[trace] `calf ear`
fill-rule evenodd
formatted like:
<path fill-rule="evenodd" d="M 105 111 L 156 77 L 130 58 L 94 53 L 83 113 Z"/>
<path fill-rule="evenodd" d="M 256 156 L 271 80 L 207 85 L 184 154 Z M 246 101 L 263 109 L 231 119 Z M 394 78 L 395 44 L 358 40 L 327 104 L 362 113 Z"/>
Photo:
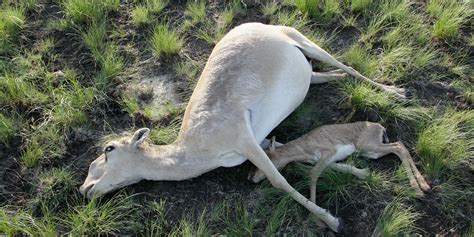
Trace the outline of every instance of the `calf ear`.
<path fill-rule="evenodd" d="M 150 132 L 150 129 L 146 128 L 139 128 L 134 134 L 130 141 L 130 145 L 133 147 L 137 147 L 144 142 L 144 141 L 148 136 Z"/>

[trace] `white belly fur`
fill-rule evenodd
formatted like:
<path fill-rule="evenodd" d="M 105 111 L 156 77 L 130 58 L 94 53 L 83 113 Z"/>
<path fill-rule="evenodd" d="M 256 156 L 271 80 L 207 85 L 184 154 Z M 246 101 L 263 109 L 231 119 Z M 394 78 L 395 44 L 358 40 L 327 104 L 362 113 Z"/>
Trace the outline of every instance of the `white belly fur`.
<path fill-rule="evenodd" d="M 270 132 L 279 124 L 301 104 L 305 97 L 309 88 L 312 70 L 310 65 L 302 53 L 295 47 L 293 52 L 289 56 L 291 60 L 289 60 L 289 65 L 287 65 L 286 70 L 282 70 L 282 73 L 278 74 L 278 78 L 274 78 L 274 86 L 264 97 L 261 101 L 250 108 L 251 114 L 251 125 L 257 142 L 261 143 Z"/>

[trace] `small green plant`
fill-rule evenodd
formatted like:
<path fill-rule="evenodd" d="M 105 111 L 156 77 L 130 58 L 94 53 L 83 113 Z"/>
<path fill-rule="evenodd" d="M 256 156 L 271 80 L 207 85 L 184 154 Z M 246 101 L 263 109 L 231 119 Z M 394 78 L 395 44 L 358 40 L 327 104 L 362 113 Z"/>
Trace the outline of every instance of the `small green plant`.
<path fill-rule="evenodd" d="M 94 21 L 86 30 L 81 33 L 82 38 L 85 44 L 89 49 L 90 50 L 92 55 L 97 59 L 99 59 L 102 55 L 103 51 L 106 46 L 106 25 L 105 21 L 98 22 Z"/>
<path fill-rule="evenodd" d="M 351 0 L 350 3 L 350 7 L 352 11 L 356 11 L 355 12 L 368 10 L 368 9 L 372 3 L 372 0 Z"/>
<path fill-rule="evenodd" d="M 377 62 L 376 58 L 367 52 L 367 49 L 364 48 L 358 44 L 354 44 L 353 46 L 349 48 L 346 52 L 345 51 L 342 57 L 343 57 L 344 61 L 348 62 L 358 71 L 363 75 L 370 77 L 374 75 L 376 71 L 377 67 Z"/>
<path fill-rule="evenodd" d="M 128 94 L 124 94 L 123 96 L 122 94 L 122 100 L 121 104 L 123 108 L 123 110 L 127 112 L 128 114 L 132 116 L 138 112 L 139 112 L 140 108 L 138 101 L 138 99 L 133 95 Z"/>
<path fill-rule="evenodd" d="M 21 155 L 21 160 L 25 167 L 30 168 L 36 166 L 37 162 L 44 154 L 44 152 L 37 139 L 33 139 L 28 143 L 26 148 L 24 152 Z"/>
<path fill-rule="evenodd" d="M 22 163 L 29 168 L 34 167 L 37 163 L 39 161 L 46 164 L 49 160 L 57 158 L 63 155 L 66 149 L 65 139 L 61 127 L 59 127 L 55 124 L 51 123 L 48 123 L 43 126 L 32 132 L 31 133 L 26 144 L 27 145 L 21 156 Z"/>
<path fill-rule="evenodd" d="M 423 163 L 424 170 L 427 175 L 433 178 L 440 178 L 445 174 L 447 170 L 454 168 L 461 161 L 473 156 L 474 146 L 474 142 L 472 139 L 472 122 L 468 123 L 474 120 L 474 112 L 470 111 L 452 111 L 448 110 L 445 114 L 440 116 L 432 122 L 423 127 L 419 132 L 416 147 L 417 152 Z"/>
<path fill-rule="evenodd" d="M 242 203 L 235 205 L 236 204 L 231 205 L 227 202 L 223 202 L 215 208 L 214 213 L 214 219 L 222 221 L 225 226 L 223 233 L 224 235 L 233 236 L 251 236 L 256 222 L 249 214 L 246 209 L 244 204 Z"/>
<path fill-rule="evenodd" d="M 277 2 L 271 1 L 269 2 L 268 2 L 262 6 L 260 11 L 261 11 L 263 15 L 268 16 L 272 16 L 276 13 L 279 8 Z"/>
<path fill-rule="evenodd" d="M 188 1 L 186 5 L 185 15 L 190 17 L 191 19 L 192 24 L 195 24 L 200 22 L 204 22 L 206 18 L 206 2 L 201 0 L 196 0 L 198 1 Z"/>
<path fill-rule="evenodd" d="M 169 0 L 145 0 L 145 5 L 150 13 L 158 13 L 162 11 L 169 3 Z"/>
<path fill-rule="evenodd" d="M 178 135 L 180 126 L 180 123 L 176 122 L 174 122 L 167 126 L 163 127 L 153 128 L 151 131 L 150 136 L 150 140 L 152 140 L 154 144 L 158 145 L 162 145 L 169 144 L 175 141 Z"/>
<path fill-rule="evenodd" d="M 95 21 L 101 19 L 104 15 L 103 6 L 101 2 L 97 0 L 67 0 L 63 2 L 64 11 L 66 15 L 71 19 L 76 22 Z"/>
<path fill-rule="evenodd" d="M 109 86 L 113 78 L 117 76 L 122 71 L 124 64 L 124 58 L 119 54 L 117 46 L 112 42 L 107 45 L 107 47 L 103 50 L 105 50 L 98 60 L 101 67 L 100 71 L 98 73 L 95 77 L 96 88 L 102 91 L 106 90 Z"/>
<path fill-rule="evenodd" d="M 46 207 L 42 206 L 40 210 L 41 210 L 41 217 L 39 218 L 33 215 L 31 212 L 23 210 L 16 210 L 8 206 L 0 207 L 0 233 L 5 234 L 8 236 L 22 235 L 33 236 L 53 236 L 57 233 L 55 224 L 54 220 L 49 211 Z"/>
<path fill-rule="evenodd" d="M 101 21 L 105 18 L 108 11 L 115 11 L 119 9 L 120 5 L 120 0 L 103 0 L 105 1 L 99 0 L 65 0 L 63 3 L 64 10 L 67 17 L 68 17 L 75 22 L 88 22 Z"/>
<path fill-rule="evenodd" d="M 190 236 L 211 236 L 211 234 L 207 221 L 203 218 L 205 218 L 205 209 L 204 211 L 201 215 L 196 223 L 191 222 L 188 217 L 183 217 L 177 225 L 177 226 L 167 235 L 171 237 Z"/>
<path fill-rule="evenodd" d="M 437 0 L 429 0 L 427 6 L 427 10 L 430 15 L 435 18 L 432 34 L 436 37 L 443 39 L 453 38 L 458 36 L 458 33 L 461 26 L 463 24 L 467 21 L 474 11 L 470 5 L 470 3 L 465 1 L 459 2 L 460 1 Z"/>
<path fill-rule="evenodd" d="M 152 201 L 149 205 L 149 210 L 151 210 L 147 223 L 145 225 L 145 236 L 156 236 L 164 232 L 163 231 L 163 230 L 168 223 L 167 220 L 167 212 L 165 209 L 165 201 L 161 199 L 159 200 L 161 201 Z"/>
<path fill-rule="evenodd" d="M 169 29 L 168 24 L 161 23 L 154 28 L 150 41 L 151 46 L 153 54 L 157 57 L 166 56 L 173 54 L 178 53 L 181 48 L 182 48 L 184 44 L 184 40 L 180 37 L 176 31 Z"/>
<path fill-rule="evenodd" d="M 149 11 L 147 7 L 142 5 L 139 5 L 134 8 L 131 13 L 132 21 L 137 25 L 147 24 L 151 22 L 150 16 L 149 15 Z"/>
<path fill-rule="evenodd" d="M 6 144 L 9 140 L 14 134 L 16 130 L 14 126 L 15 125 L 13 120 L 2 113 L 0 113 L 0 142 Z"/>
<path fill-rule="evenodd" d="M 13 44 L 12 43 L 17 36 L 18 31 L 22 28 L 25 23 L 26 17 L 25 18 L 24 8 L 20 7 L 12 7 L 4 3 L 0 9 L 0 53 L 2 54 L 10 52 L 12 49 Z"/>
<path fill-rule="evenodd" d="M 297 9 L 304 13 L 305 13 L 312 17 L 319 17 L 321 13 L 319 6 L 320 5 L 322 0 L 295 0 L 294 3 Z"/>
<path fill-rule="evenodd" d="M 73 173 L 63 168 L 53 168 L 53 169 L 39 173 L 34 183 L 34 192 L 36 193 L 35 197 L 28 203 L 34 207 L 41 207 L 43 206 L 54 212 L 59 208 L 61 204 L 66 203 L 67 197 L 71 195 L 75 190 L 75 184 L 73 180 Z"/>
<path fill-rule="evenodd" d="M 100 201 L 97 199 L 92 199 L 84 204 L 84 201 L 76 200 L 76 204 L 68 207 L 68 209 L 60 220 L 62 224 L 69 228 L 71 230 L 67 234 L 76 235 L 97 235 L 110 233 L 112 232 L 124 234 L 133 230 L 137 224 L 137 206 L 132 201 L 132 196 L 128 196 L 122 193 L 120 193 L 105 201 Z"/>
<path fill-rule="evenodd" d="M 85 87 L 80 84 L 78 80 L 77 75 L 73 70 L 66 68 L 65 71 L 65 80 L 63 84 L 54 90 L 54 105 L 51 112 L 52 120 L 66 127 L 73 127 L 85 123 L 87 119 L 86 111 L 90 108 L 94 98 L 94 92 L 92 87 Z"/>
<path fill-rule="evenodd" d="M 386 237 L 414 234 L 417 229 L 415 225 L 415 221 L 419 218 L 419 214 L 414 212 L 412 207 L 406 206 L 399 200 L 395 199 L 386 206 L 378 218 L 375 231 L 374 236 L 388 236 Z"/>

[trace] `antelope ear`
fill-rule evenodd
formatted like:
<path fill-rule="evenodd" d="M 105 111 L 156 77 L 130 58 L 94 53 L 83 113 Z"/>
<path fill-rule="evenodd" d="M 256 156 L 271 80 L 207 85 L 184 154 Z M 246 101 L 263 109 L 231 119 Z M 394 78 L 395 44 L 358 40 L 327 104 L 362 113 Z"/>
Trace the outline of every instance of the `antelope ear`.
<path fill-rule="evenodd" d="M 134 134 L 130 141 L 130 145 L 133 147 L 137 147 L 144 142 L 144 141 L 148 136 L 150 132 L 150 129 L 146 128 L 139 128 Z"/>
<path fill-rule="evenodd" d="M 276 141 L 275 142 L 276 137 L 274 135 L 271 139 L 269 149 L 272 153 L 273 152 L 275 151 L 275 147 Z"/>

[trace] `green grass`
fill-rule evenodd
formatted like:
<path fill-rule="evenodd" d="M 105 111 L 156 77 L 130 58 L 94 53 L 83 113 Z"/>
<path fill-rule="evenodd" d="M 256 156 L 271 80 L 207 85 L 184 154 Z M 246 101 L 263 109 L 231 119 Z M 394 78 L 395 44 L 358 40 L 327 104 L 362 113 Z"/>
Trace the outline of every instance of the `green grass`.
<path fill-rule="evenodd" d="M 468 21 L 472 16 L 473 11 L 471 3 L 466 1 L 459 1 L 437 0 L 430 0 L 427 4 L 427 11 L 435 20 L 433 25 L 432 34 L 435 37 L 443 39 L 450 39 L 459 36 L 459 32 L 461 25 Z"/>
<path fill-rule="evenodd" d="M 472 132 L 474 115 L 473 111 L 456 111 L 448 110 L 443 114 L 437 115 L 436 119 L 422 128 L 419 132 L 416 147 L 418 155 L 423 163 L 424 172 L 432 178 L 440 178 L 444 176 L 448 170 L 452 169 L 457 165 L 459 165 L 461 161 L 473 156 L 474 147 L 473 134 Z"/>
<path fill-rule="evenodd" d="M 149 12 L 152 13 L 159 13 L 169 4 L 169 0 L 145 0 L 145 5 Z"/>
<path fill-rule="evenodd" d="M 78 200 L 73 205 L 68 207 L 68 210 L 64 213 L 59 221 L 69 228 L 68 235 L 98 235 L 112 232 L 119 233 L 126 233 L 135 230 L 138 223 L 138 206 L 132 202 L 132 196 L 128 196 L 122 193 L 120 193 L 107 200 L 102 201 L 95 199 L 86 202 Z"/>
<path fill-rule="evenodd" d="M 174 122 L 167 126 L 153 128 L 151 131 L 150 136 L 150 140 L 152 140 L 154 144 L 161 145 L 170 144 L 176 140 L 179 131 L 180 125 L 180 123 L 176 122 Z"/>
<path fill-rule="evenodd" d="M 33 193 L 35 193 L 35 197 L 29 201 L 29 205 L 33 208 L 46 208 L 50 211 L 55 212 L 59 209 L 60 206 L 65 204 L 71 195 L 72 195 L 77 191 L 75 182 L 73 180 L 74 175 L 71 171 L 64 168 L 54 168 L 50 170 L 42 171 L 38 174 L 34 183 L 34 188 Z"/>
<path fill-rule="evenodd" d="M 294 4 L 298 10 L 304 13 L 309 15 L 311 17 L 319 17 L 321 13 L 319 6 L 321 4 L 322 0 L 295 0 L 294 3 Z"/>
<path fill-rule="evenodd" d="M 2 113 L 0 113 L 0 142 L 5 144 L 8 143 L 9 139 L 14 135 L 17 129 L 15 127 L 15 121 L 11 118 L 7 116 L 6 116 Z"/>
<path fill-rule="evenodd" d="M 355 44 L 349 48 L 342 56 L 345 62 L 346 62 L 362 74 L 368 77 L 370 77 L 374 75 L 376 71 L 377 65 L 378 64 L 377 60 L 374 56 L 369 53 L 367 49 L 358 44 Z"/>
<path fill-rule="evenodd" d="M 52 108 L 51 115 L 53 121 L 67 127 L 80 125 L 87 121 L 87 116 L 86 112 L 90 107 L 94 99 L 94 91 L 92 87 L 85 87 L 80 84 L 76 73 L 70 69 L 65 69 L 65 82 L 54 90 L 54 101 L 56 102 Z"/>
<path fill-rule="evenodd" d="M 167 212 L 165 208 L 165 200 L 164 202 L 162 198 L 158 201 L 153 201 L 149 203 L 149 208 L 147 209 L 152 211 L 150 213 L 145 224 L 145 236 L 156 236 L 162 233 L 163 233 L 165 227 L 168 223 L 167 218 Z"/>
<path fill-rule="evenodd" d="M 91 52 L 92 55 L 97 59 L 98 59 L 102 56 L 103 50 L 106 46 L 107 31 L 106 27 L 106 23 L 105 21 L 95 22 L 94 20 L 94 22 L 90 24 L 90 26 L 83 31 L 82 33 L 81 31 L 81 36 L 85 44 Z"/>
<path fill-rule="evenodd" d="M 429 113 L 425 108 L 417 106 L 407 106 L 402 102 L 398 101 L 389 94 L 381 91 L 376 90 L 369 85 L 367 85 L 359 81 L 341 81 L 339 84 L 339 88 L 346 103 L 355 110 L 371 110 L 377 113 L 381 119 L 397 119 L 409 122 L 415 122 L 415 124 L 421 124 L 425 121 L 430 118 Z"/>
<path fill-rule="evenodd" d="M 206 1 L 198 0 L 196 1 L 188 1 L 186 5 L 186 9 L 184 13 L 187 16 L 191 18 L 191 23 L 194 24 L 201 22 L 204 22 L 206 19 Z"/>
<path fill-rule="evenodd" d="M 151 22 L 150 14 L 148 9 L 146 6 L 140 5 L 134 8 L 131 13 L 132 21 L 134 24 L 138 25 L 142 25 L 147 24 Z"/>
<path fill-rule="evenodd" d="M 161 23 L 155 26 L 151 36 L 150 41 L 151 48 L 153 53 L 156 57 L 167 56 L 178 53 L 184 45 L 184 41 L 175 30 L 170 29 L 168 25 L 164 23 Z"/>
<path fill-rule="evenodd" d="M 20 77 L 16 77 L 11 74 L 6 74 L 0 77 L 0 104 L 3 106 L 15 107 L 20 106 L 31 106 L 34 104 L 41 104 L 46 102 L 48 97 L 43 93 L 38 90 L 33 84 L 29 82 L 25 79 Z"/>
<path fill-rule="evenodd" d="M 43 126 L 34 131 L 27 139 L 26 146 L 21 155 L 21 160 L 24 166 L 28 168 L 31 168 L 37 165 L 38 162 L 44 163 L 48 163 L 53 159 L 60 157 L 65 153 L 66 147 L 64 134 L 62 133 L 61 128 L 54 124 L 55 123 L 50 123 Z"/>
<path fill-rule="evenodd" d="M 251 236 L 253 232 L 256 221 L 251 217 L 243 203 L 233 204 L 232 205 L 227 202 L 223 202 L 214 208 L 213 219 L 218 220 L 223 223 L 225 227 L 222 231 L 222 234 L 229 236 Z"/>
<path fill-rule="evenodd" d="M 66 0 L 62 2 L 64 9 L 65 15 L 70 19 L 77 23 L 89 22 L 100 21 L 104 19 L 109 11 L 115 11 L 119 9 L 120 5 L 120 0 L 103 0 L 105 1 L 97 0 Z"/>
<path fill-rule="evenodd" d="M 24 8 L 20 7 L 14 7 L 7 4 L 2 4 L 0 11 L 0 54 L 5 54 L 11 52 L 13 46 L 18 34 L 19 30 L 24 26 L 26 18 L 25 15 Z"/>
<path fill-rule="evenodd" d="M 263 15 L 268 16 L 273 16 L 279 9 L 279 7 L 277 3 L 273 1 L 270 1 L 263 5 L 262 6 L 260 10 Z"/>
<path fill-rule="evenodd" d="M 22 235 L 31 236 L 54 236 L 56 232 L 55 220 L 53 218 L 47 208 L 43 207 L 39 210 L 41 210 L 42 217 L 35 217 L 31 212 L 24 210 L 16 210 L 8 206 L 2 206 L 0 209 L 0 233 L 4 233 L 8 236 L 24 236 Z"/>
<path fill-rule="evenodd" d="M 122 100 L 121 104 L 124 111 L 125 111 L 130 115 L 132 116 L 140 110 L 140 106 L 138 100 L 134 95 L 133 95 L 126 94 L 122 95 Z"/>
<path fill-rule="evenodd" d="M 411 235 L 416 233 L 417 229 L 415 225 L 415 221 L 421 216 L 414 211 L 412 207 L 404 205 L 400 200 L 395 199 L 386 206 L 380 215 L 377 220 L 376 228 L 375 232 L 378 233 L 374 236 L 385 236 L 389 237 L 394 236 Z"/>
<path fill-rule="evenodd" d="M 351 0 L 347 2 L 350 2 L 350 9 L 355 12 L 368 10 L 368 9 L 371 5 L 373 1 L 374 0 Z"/>

